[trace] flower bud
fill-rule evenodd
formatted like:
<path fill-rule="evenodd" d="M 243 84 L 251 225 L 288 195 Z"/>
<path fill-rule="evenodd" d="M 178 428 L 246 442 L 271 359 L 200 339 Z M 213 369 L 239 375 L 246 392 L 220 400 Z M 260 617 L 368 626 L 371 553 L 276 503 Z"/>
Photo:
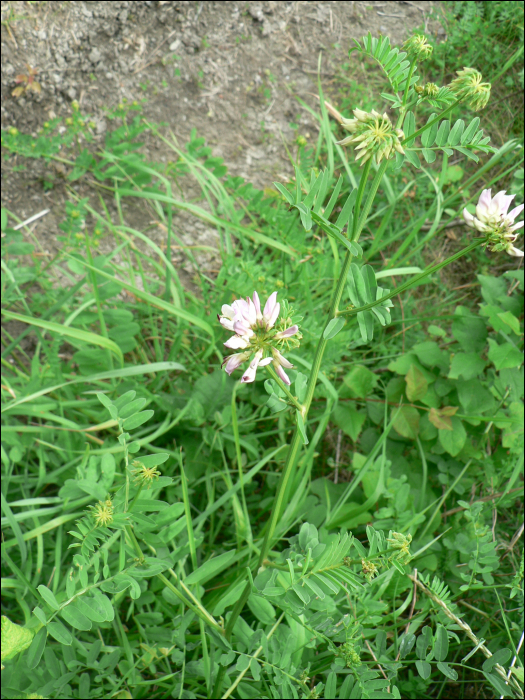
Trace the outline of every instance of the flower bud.
<path fill-rule="evenodd" d="M 457 71 L 457 77 L 450 83 L 449 88 L 454 95 L 459 99 L 465 99 L 470 108 L 476 111 L 483 109 L 486 105 L 490 97 L 491 84 L 482 82 L 482 74 L 474 68 L 465 67 L 463 70 Z"/>

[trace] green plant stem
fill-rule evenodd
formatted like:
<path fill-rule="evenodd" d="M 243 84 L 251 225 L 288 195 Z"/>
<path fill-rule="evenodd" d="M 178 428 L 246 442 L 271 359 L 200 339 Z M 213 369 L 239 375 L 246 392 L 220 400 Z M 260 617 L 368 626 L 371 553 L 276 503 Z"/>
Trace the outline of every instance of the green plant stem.
<path fill-rule="evenodd" d="M 292 394 L 285 383 L 281 380 L 271 365 L 267 365 L 266 369 L 270 375 L 270 376 L 278 385 L 286 395 L 292 404 L 303 414 L 304 407 Z"/>
<path fill-rule="evenodd" d="M 352 310 L 338 312 L 338 316 L 353 316 L 360 312 L 365 311 L 372 308 L 410 288 L 426 277 L 453 262 L 481 245 L 486 239 L 476 239 L 476 241 L 444 261 L 429 268 L 394 290 L 394 291 L 386 295 L 379 300 L 358 308 L 350 309 Z"/>
<path fill-rule="evenodd" d="M 411 141 L 413 140 L 433 125 L 441 120 L 446 115 L 450 113 L 455 107 L 459 105 L 463 98 L 460 98 L 455 102 L 447 107 L 444 111 L 422 127 L 418 130 L 412 134 L 404 138 L 401 142 L 403 146 L 407 141 Z"/>

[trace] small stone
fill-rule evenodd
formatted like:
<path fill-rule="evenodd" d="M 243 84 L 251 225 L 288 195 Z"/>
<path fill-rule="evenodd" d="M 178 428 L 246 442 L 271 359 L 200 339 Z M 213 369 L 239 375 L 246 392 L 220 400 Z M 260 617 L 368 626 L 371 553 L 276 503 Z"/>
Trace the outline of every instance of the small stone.
<path fill-rule="evenodd" d="M 99 62 L 100 61 L 102 57 L 101 53 L 98 48 L 93 48 L 89 54 L 88 57 L 91 62 L 91 63 L 95 64 Z"/>

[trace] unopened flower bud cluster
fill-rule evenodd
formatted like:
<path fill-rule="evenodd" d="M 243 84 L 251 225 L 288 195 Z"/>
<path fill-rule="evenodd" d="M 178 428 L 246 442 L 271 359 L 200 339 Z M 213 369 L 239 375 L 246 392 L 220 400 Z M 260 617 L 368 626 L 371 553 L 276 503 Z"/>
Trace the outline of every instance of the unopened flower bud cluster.
<path fill-rule="evenodd" d="M 403 131 L 394 127 L 386 113 L 380 114 L 374 110 L 369 113 L 359 109 L 353 109 L 354 119 L 347 119 L 343 118 L 341 123 L 344 128 L 351 132 L 351 135 L 339 142 L 340 145 L 355 144 L 356 156 L 356 161 L 362 164 L 373 157 L 378 165 L 383 158 L 389 159 L 394 156 L 396 151 L 405 154 L 400 141 L 405 138 Z"/>

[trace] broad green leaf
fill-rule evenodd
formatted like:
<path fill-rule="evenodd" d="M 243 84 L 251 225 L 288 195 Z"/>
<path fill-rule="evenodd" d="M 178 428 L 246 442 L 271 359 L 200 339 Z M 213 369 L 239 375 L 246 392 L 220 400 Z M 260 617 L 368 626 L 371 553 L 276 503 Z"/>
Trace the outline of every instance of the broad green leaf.
<path fill-rule="evenodd" d="M 421 142 L 424 149 L 429 148 L 433 146 L 438 130 L 438 122 L 435 122 L 432 126 L 424 131 L 421 136 Z M 427 124 L 428 124 L 434 120 L 437 115 L 435 112 L 428 117 Z"/>
<path fill-rule="evenodd" d="M 457 379 L 461 377 L 466 380 L 472 379 L 479 376 L 484 370 L 486 363 L 480 356 L 479 353 L 466 353 L 458 352 L 453 356 L 448 377 L 452 379 Z"/>
<path fill-rule="evenodd" d="M 342 404 L 338 404 L 332 414 L 332 419 L 339 428 L 355 442 L 357 441 L 363 425 L 366 419 L 366 414 L 357 410 L 351 406 Z"/>
<path fill-rule="evenodd" d="M 373 314 L 370 310 L 366 310 L 357 314 L 357 318 L 360 331 L 363 340 L 367 342 L 373 339 L 374 331 L 374 318 Z"/>
<path fill-rule="evenodd" d="M 256 595 L 252 593 L 249 597 L 247 602 L 250 609 L 253 614 L 263 625 L 272 624 L 274 623 L 276 615 L 275 609 L 271 603 L 261 596 Z M 267 595 L 265 589 L 264 594 Z"/>
<path fill-rule="evenodd" d="M 409 401 L 414 402 L 423 398 L 426 394 L 428 390 L 428 383 L 423 373 L 413 364 L 412 364 L 405 378 L 407 388 L 406 389 L 406 394 Z"/>
<path fill-rule="evenodd" d="M 437 664 L 437 668 L 448 678 L 454 681 L 458 680 L 458 673 L 452 668 L 447 664 L 440 661 Z"/>
<path fill-rule="evenodd" d="M 235 556 L 236 552 L 234 551 L 230 551 L 219 555 L 208 560 L 188 576 L 184 581 L 185 585 L 202 584 L 215 576 L 220 572 L 227 568 L 230 563 Z"/>
<path fill-rule="evenodd" d="M 523 360 L 523 353 L 515 346 L 507 342 L 500 345 L 493 339 L 489 337 L 489 348 L 488 356 L 498 370 L 516 367 L 522 364 Z"/>
<path fill-rule="evenodd" d="M 37 588 L 42 597 L 49 606 L 55 611 L 59 609 L 59 604 L 55 596 L 51 590 L 42 584 L 37 587 Z"/>
<path fill-rule="evenodd" d="M 447 145 L 452 146 L 456 146 L 459 144 L 461 137 L 463 133 L 465 124 L 463 120 L 459 119 L 455 123 L 449 135 L 448 143 Z"/>
<path fill-rule="evenodd" d="M 433 649 L 434 651 L 434 655 L 437 661 L 443 661 L 447 658 L 449 646 L 448 634 L 446 629 L 442 625 L 438 625 L 436 630 Z"/>
<path fill-rule="evenodd" d="M 345 318 L 341 317 L 331 319 L 323 333 L 323 339 L 327 340 L 331 339 L 337 335 L 345 324 Z"/>
<path fill-rule="evenodd" d="M 414 440 L 417 438 L 419 431 L 419 425 L 420 415 L 417 409 L 413 407 L 404 405 L 398 409 L 394 408 L 395 417 L 393 424 L 394 429 L 402 436 Z"/>
<path fill-rule="evenodd" d="M 430 676 L 432 669 L 431 665 L 427 661 L 421 660 L 416 660 L 416 667 L 419 674 L 424 680 L 427 680 Z"/>
<path fill-rule="evenodd" d="M 154 414 L 154 410 L 149 409 L 138 413 L 123 421 L 123 426 L 124 430 L 132 430 L 138 427 L 150 419 Z"/>
<path fill-rule="evenodd" d="M 491 672 L 496 664 L 503 666 L 507 663 L 510 658 L 512 654 L 511 650 L 507 648 L 496 650 L 492 656 L 485 660 L 482 667 L 484 672 L 489 673 Z"/>
<path fill-rule="evenodd" d="M 417 639 L 416 646 L 416 652 L 419 659 L 425 659 L 427 655 L 427 651 L 428 647 L 432 645 L 432 631 L 429 626 L 425 626 L 421 631 L 421 632 Z"/>
<path fill-rule="evenodd" d="M 416 151 L 407 149 L 406 151 L 405 149 L 405 157 L 414 167 L 418 169 L 421 168 L 421 164 L 420 160 Z"/>
<path fill-rule="evenodd" d="M 143 398 L 139 398 L 125 405 L 119 409 L 118 414 L 120 419 L 125 419 L 132 416 L 140 411 L 147 404 L 147 399 Z"/>
<path fill-rule="evenodd" d="M 457 456 L 461 451 L 465 445 L 467 438 L 466 432 L 462 422 L 459 418 L 452 416 L 451 420 L 452 426 L 452 430 L 439 429 L 439 440 L 443 448 L 453 457 Z"/>
<path fill-rule="evenodd" d="M 370 394 L 377 384 L 377 378 L 375 374 L 363 365 L 354 365 L 348 374 L 343 379 L 344 385 L 349 388 L 350 397 L 355 398 L 365 398 Z M 341 390 L 341 396 L 346 396 L 345 392 Z"/>
<path fill-rule="evenodd" d="M 67 622 L 76 629 L 84 631 L 89 631 L 92 627 L 92 621 L 77 608 L 74 603 L 71 603 L 61 610 L 61 614 L 65 621 Z"/>
<path fill-rule="evenodd" d="M 403 634 L 399 647 L 399 655 L 401 659 L 405 658 L 410 652 L 414 646 L 416 641 L 416 637 L 413 633 Z"/>
<path fill-rule="evenodd" d="M 10 658 L 23 651 L 31 645 L 35 632 L 12 622 L 7 616 L 1 616 L 1 655 L 2 661 Z"/>
<path fill-rule="evenodd" d="M 67 628 L 60 622 L 55 619 L 47 625 L 47 629 L 50 635 L 60 643 L 64 645 L 69 646 L 73 644 L 73 638 L 71 634 Z"/>
<path fill-rule="evenodd" d="M 453 430 L 451 417 L 458 411 L 458 407 L 449 406 L 438 409 L 432 407 L 428 415 L 429 421 L 437 428 L 442 430 L 451 431 Z"/>
<path fill-rule="evenodd" d="M 27 663 L 28 668 L 32 669 L 36 668 L 39 664 L 47 642 L 47 631 L 46 627 L 42 627 L 36 634 L 33 639 L 25 657 L 25 663 Z"/>
<path fill-rule="evenodd" d="M 450 124 L 449 120 L 445 120 L 440 123 L 437 135 L 435 140 L 436 146 L 440 147 L 444 146 L 448 141 L 448 137 L 450 132 Z"/>

